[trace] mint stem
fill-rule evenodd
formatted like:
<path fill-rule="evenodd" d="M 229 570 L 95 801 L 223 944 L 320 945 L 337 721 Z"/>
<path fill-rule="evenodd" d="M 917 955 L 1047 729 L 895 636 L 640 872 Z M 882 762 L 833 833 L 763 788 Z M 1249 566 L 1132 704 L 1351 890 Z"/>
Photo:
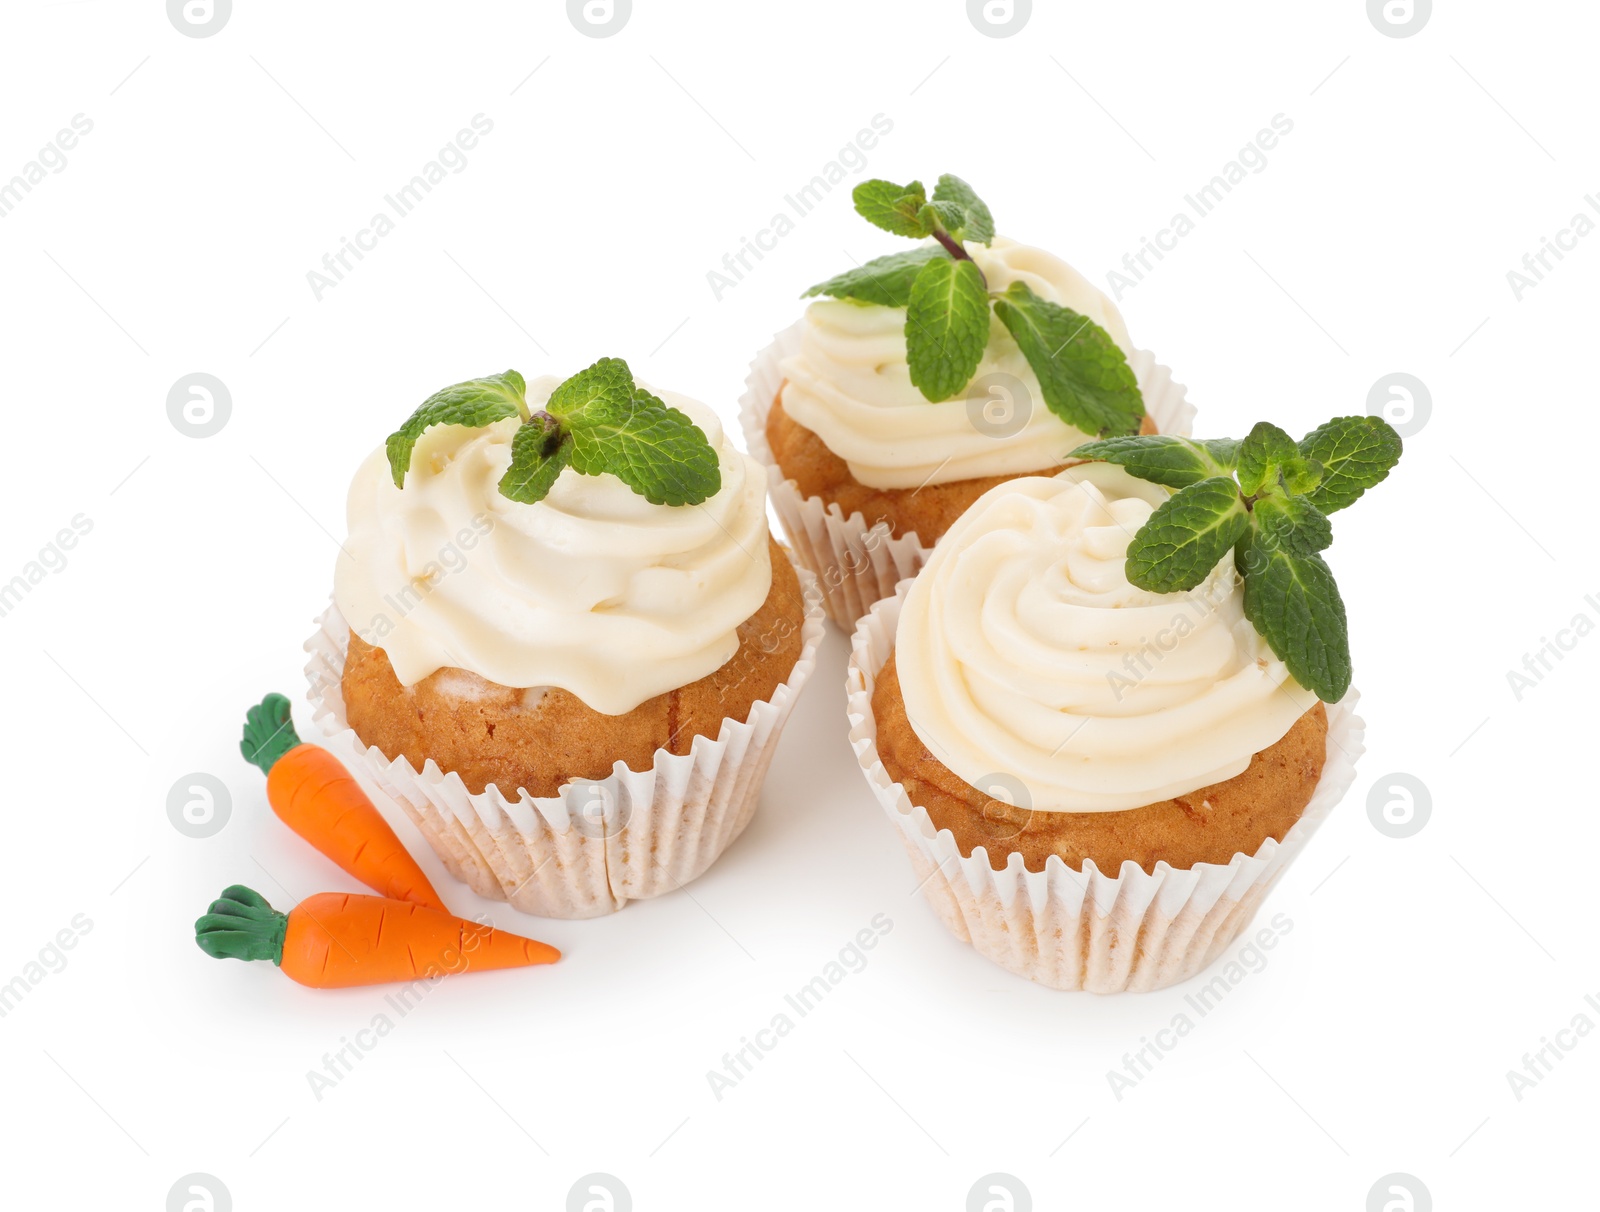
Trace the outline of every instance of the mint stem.
<path fill-rule="evenodd" d="M 563 434 L 562 422 L 555 416 L 544 410 L 540 410 L 531 414 L 527 423 L 537 423 L 544 429 L 544 435 L 543 453 L 548 455 L 560 441 Z"/>
<path fill-rule="evenodd" d="M 959 260 L 972 260 L 960 242 L 955 240 L 945 231 L 941 229 L 937 229 L 931 233 L 935 239 L 948 250 L 953 258 Z"/>
<path fill-rule="evenodd" d="M 964 260 L 976 264 L 960 242 L 951 237 L 948 232 L 941 228 L 936 228 L 931 234 L 951 255 L 953 259 L 960 261 Z M 984 290 L 988 291 L 988 283 L 980 267 L 979 272 L 980 282 Z"/>

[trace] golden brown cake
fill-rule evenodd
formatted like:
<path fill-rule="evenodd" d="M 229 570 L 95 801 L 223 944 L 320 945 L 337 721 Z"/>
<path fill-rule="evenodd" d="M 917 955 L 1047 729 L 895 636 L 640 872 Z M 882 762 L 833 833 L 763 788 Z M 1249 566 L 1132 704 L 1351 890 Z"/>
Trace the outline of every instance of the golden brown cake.
<path fill-rule="evenodd" d="M 461 669 L 442 668 L 409 688 L 401 686 L 385 653 L 352 633 L 341 685 L 350 725 L 364 743 L 378 747 L 390 760 L 404 755 L 417 770 L 430 758 L 446 771 L 459 774 L 470 792 L 481 793 L 492 782 L 510 799 L 522 788 L 535 797 L 551 796 L 570 780 L 604 778 L 619 760 L 633 770 L 649 770 L 657 749 L 686 754 L 695 736 L 716 737 L 725 719 L 745 720 L 754 702 L 768 699 L 790 673 L 801 652 L 804 604 L 797 576 L 782 548 L 768 537 L 773 582 L 764 604 L 738 628 L 739 649 L 732 659 L 712 673 L 681 688 L 656 695 L 622 715 L 605 715 L 588 707 L 572 693 L 559 689 L 513 690 Z"/>
<path fill-rule="evenodd" d="M 838 505 L 847 518 L 858 511 L 869 525 L 886 522 L 895 538 L 914 532 L 923 544 L 931 547 L 978 497 L 1002 482 L 1024 476 L 1052 474 L 1060 466 L 930 484 L 914 489 L 880 489 L 861 484 L 852 474 L 846 461 L 834 453 L 816 433 L 797 422 L 784 410 L 781 387 L 767 416 L 765 432 L 771 455 L 786 479 L 793 480 L 802 495 Z M 1148 414 L 1143 418 L 1140 433 L 1156 433 L 1155 425 Z"/>
<path fill-rule="evenodd" d="M 1227 865 L 1236 853 L 1253 854 L 1269 836 L 1280 841 L 1304 811 L 1321 776 L 1326 756 L 1327 713 L 1320 700 L 1301 717 L 1281 740 L 1254 755 L 1244 773 L 1185 795 L 1125 811 L 1076 813 L 1046 811 L 1030 812 L 983 794 L 951 772 L 922 742 L 910 726 L 892 654 L 878 677 L 872 699 L 879 757 L 890 776 L 904 787 L 913 804 L 924 807 L 936 828 L 950 830 L 964 855 L 984 846 L 992 869 L 1003 870 L 1011 852 L 1020 853 L 1028 870 L 1042 872 L 1051 853 L 1075 871 L 1092 859 L 1101 873 L 1115 875 L 1127 859 L 1151 873 L 1159 860 L 1182 870 L 1201 862 Z"/>

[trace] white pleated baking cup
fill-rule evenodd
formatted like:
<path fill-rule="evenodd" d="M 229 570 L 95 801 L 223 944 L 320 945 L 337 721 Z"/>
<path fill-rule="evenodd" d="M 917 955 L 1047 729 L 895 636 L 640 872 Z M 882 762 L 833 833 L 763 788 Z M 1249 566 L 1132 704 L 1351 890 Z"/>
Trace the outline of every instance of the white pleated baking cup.
<path fill-rule="evenodd" d="M 748 451 L 768 469 L 768 495 L 801 564 L 818 575 L 828 616 L 848 632 L 876 601 L 892 595 L 898 582 L 919 572 L 931 549 L 923 545 L 915 533 L 893 537 L 886 522 L 869 525 L 860 511 L 845 516 L 840 506 L 802 495 L 795 481 L 785 478 L 774 460 L 766 436 L 767 417 L 784 379 L 780 363 L 799 349 L 804 320 L 780 332 L 753 362 L 738 406 Z M 1139 350 L 1128 358 L 1148 411 L 1159 432 L 1184 436 L 1192 434 L 1196 409 L 1188 402 L 1185 386 L 1174 381 L 1170 369 L 1158 363 L 1151 352 Z"/>
<path fill-rule="evenodd" d="M 717 737 L 695 736 L 686 755 L 657 749 L 651 769 L 634 772 L 619 760 L 606 778 L 569 782 L 553 797 L 505 796 L 494 784 L 474 795 L 459 776 L 428 759 L 419 772 L 403 756 L 391 761 L 378 748 L 365 745 L 349 725 L 341 685 L 350 631 L 336 606 L 330 605 L 305 646 L 311 657 L 306 667 L 313 716 L 333 752 L 360 770 L 412 820 L 453 875 L 483 897 L 504 900 L 525 913 L 574 920 L 613 913 L 629 901 L 676 890 L 701 875 L 743 831 L 753 815 L 770 760 L 795 701 L 813 671 L 825 623 L 814 576 L 799 569 L 805 605 L 801 654 L 789 675 L 768 700 L 754 703 L 745 721 L 725 719 Z"/>
<path fill-rule="evenodd" d="M 1091 860 L 1076 872 L 1052 854 L 1042 872 L 1027 871 L 1020 854 L 1012 853 L 1004 870 L 992 870 L 984 847 L 962 856 L 951 830 L 936 830 L 925 808 L 914 804 L 880 761 L 871 703 L 876 677 L 890 654 L 908 582 L 893 597 L 882 600 L 859 622 L 846 675 L 850 739 L 867 782 L 906 846 L 920 887 L 945 926 L 986 958 L 1013 973 L 1051 988 L 1106 993 L 1151 991 L 1179 983 L 1203 971 L 1243 932 L 1263 899 L 1354 781 L 1356 758 L 1363 752 L 1364 723 L 1355 713 L 1356 691 L 1328 708 L 1329 727 L 1326 765 L 1309 804 L 1281 843 L 1269 838 L 1252 855 L 1238 854 L 1226 865 L 1203 863 L 1181 870 L 1159 861 L 1152 875 L 1129 859 L 1116 876 L 1101 874 Z"/>

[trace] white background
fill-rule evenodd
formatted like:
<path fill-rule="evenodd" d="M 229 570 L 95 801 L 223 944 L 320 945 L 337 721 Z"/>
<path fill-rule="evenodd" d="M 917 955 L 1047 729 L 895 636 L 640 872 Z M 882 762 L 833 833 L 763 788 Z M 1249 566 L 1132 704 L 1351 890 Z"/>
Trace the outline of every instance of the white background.
<path fill-rule="evenodd" d="M 1600 190 L 1593 132 L 1593 6 L 1449 2 L 1412 38 L 1380 36 L 1360 3 L 1042 4 L 1014 37 L 980 36 L 959 2 L 638 3 L 615 37 L 580 36 L 559 3 L 396 4 L 242 0 L 214 37 L 181 37 L 158 1 L 8 2 L 0 23 L 0 182 L 82 112 L 94 129 L 0 224 L 5 401 L 0 580 L 10 579 L 80 513 L 94 528 L 0 624 L 8 714 L 0 983 L 18 974 L 79 913 L 93 930 L 0 1021 L 9 1206 L 160 1209 L 180 1174 L 216 1175 L 239 1208 L 561 1208 L 580 1174 L 615 1174 L 640 1208 L 961 1208 L 979 1175 L 1014 1174 L 1038 1206 L 1363 1209 L 1374 1181 L 1396 1170 L 1422 1179 L 1438 1208 L 1545 1207 L 1592 1169 L 1600 1031 L 1518 1101 L 1505 1075 L 1600 996 L 1593 928 L 1593 682 L 1600 639 L 1586 638 L 1518 702 L 1506 674 L 1580 612 L 1600 621 L 1587 451 L 1597 437 L 1592 350 L 1600 238 L 1586 239 L 1518 302 L 1505 275 Z M 833 633 L 778 754 L 754 825 L 691 890 L 586 923 L 529 919 L 453 885 L 407 823 L 398 828 L 456 908 L 563 947 L 558 967 L 448 981 L 318 1102 L 305 1074 L 382 1009 L 382 990 L 311 993 L 264 965 L 218 964 L 194 948 L 190 923 L 224 884 L 246 881 L 279 902 L 355 885 L 276 822 L 235 746 L 242 709 L 273 687 L 302 697 L 300 644 L 327 596 L 348 478 L 360 459 L 433 388 L 484 372 L 570 373 L 601 355 L 626 356 L 644 379 L 707 400 L 731 422 L 748 362 L 819 278 L 898 246 L 855 216 L 841 187 L 718 303 L 705 276 L 880 112 L 895 124 L 862 173 L 904 180 L 958 171 L 990 202 L 1002 233 L 1052 248 L 1099 281 L 1280 112 L 1294 132 L 1121 303 L 1132 333 L 1188 383 L 1203 435 L 1238 435 L 1264 417 L 1300 434 L 1331 415 L 1363 412 L 1376 379 L 1403 370 L 1430 388 L 1433 410 L 1392 479 L 1339 518 L 1331 560 L 1347 597 L 1369 746 L 1354 789 L 1266 906 L 1294 923 L 1269 960 L 1119 1101 L 1105 1074 L 1184 1007 L 1185 990 L 1111 998 L 1054 993 L 1013 978 L 948 937 L 925 904 L 845 745 L 842 638 Z M 495 127 L 454 174 L 319 303 L 305 276 L 479 112 Z M 879 912 L 894 924 L 869 961 L 719 1102 L 705 1077 Z M 212 772 L 231 789 L 232 818 L 215 838 L 185 838 L 166 819 L 168 788 L 190 772 Z M 194 370 L 227 383 L 233 415 L 216 437 L 185 437 L 166 417 L 167 389 Z M 1433 817 L 1412 839 L 1386 838 L 1367 818 L 1367 792 L 1393 771 L 1423 780 Z"/>

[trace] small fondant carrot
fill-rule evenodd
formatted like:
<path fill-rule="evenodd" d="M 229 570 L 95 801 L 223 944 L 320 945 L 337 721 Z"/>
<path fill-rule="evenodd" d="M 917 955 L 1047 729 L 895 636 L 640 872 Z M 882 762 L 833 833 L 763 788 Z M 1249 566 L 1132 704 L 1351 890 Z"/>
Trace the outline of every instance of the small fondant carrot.
<path fill-rule="evenodd" d="M 197 944 L 211 957 L 272 961 L 294 981 L 311 988 L 336 988 L 431 979 L 463 972 L 523 967 L 556 962 L 561 952 L 543 943 L 500 931 L 414 903 L 361 894 L 325 893 L 308 897 L 287 914 L 276 911 L 260 894 L 244 886 L 231 886 L 195 924 Z"/>
<path fill-rule="evenodd" d="M 267 773 L 267 794 L 274 811 L 289 827 L 353 877 L 384 896 L 448 911 L 432 884 L 353 777 L 331 752 L 300 741 L 293 727 L 288 699 L 274 692 L 248 711 L 240 747 L 244 757 Z"/>

